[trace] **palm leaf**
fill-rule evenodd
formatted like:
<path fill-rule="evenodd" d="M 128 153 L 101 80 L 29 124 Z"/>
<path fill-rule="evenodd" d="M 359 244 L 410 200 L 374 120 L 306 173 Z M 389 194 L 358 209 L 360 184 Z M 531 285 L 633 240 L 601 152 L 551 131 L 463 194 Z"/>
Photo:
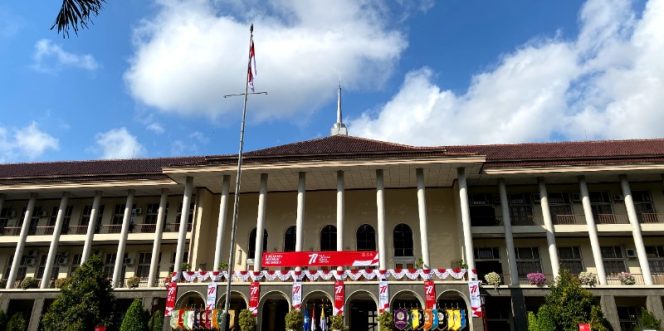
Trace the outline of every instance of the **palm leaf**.
<path fill-rule="evenodd" d="M 51 29 L 57 27 L 58 33 L 62 33 L 64 37 L 68 37 L 71 29 L 77 34 L 80 28 L 87 28 L 88 24 L 92 22 L 91 17 L 93 14 L 97 16 L 105 0 L 63 0 L 61 8 Z"/>

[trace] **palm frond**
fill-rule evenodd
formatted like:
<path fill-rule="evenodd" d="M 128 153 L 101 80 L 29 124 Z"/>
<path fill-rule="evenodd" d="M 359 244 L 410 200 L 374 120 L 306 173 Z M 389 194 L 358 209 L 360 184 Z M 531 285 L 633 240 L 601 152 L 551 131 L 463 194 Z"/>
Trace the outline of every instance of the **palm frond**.
<path fill-rule="evenodd" d="M 57 27 L 58 33 L 62 33 L 64 37 L 68 37 L 71 29 L 77 34 L 80 28 L 87 28 L 88 24 L 92 22 L 91 17 L 93 14 L 97 16 L 105 0 L 63 0 L 61 8 L 51 29 Z"/>

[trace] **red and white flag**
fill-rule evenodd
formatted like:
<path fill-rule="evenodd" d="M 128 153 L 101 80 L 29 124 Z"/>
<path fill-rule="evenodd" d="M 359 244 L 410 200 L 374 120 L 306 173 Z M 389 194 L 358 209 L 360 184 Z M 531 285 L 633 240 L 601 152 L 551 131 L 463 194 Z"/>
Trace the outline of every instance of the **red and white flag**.
<path fill-rule="evenodd" d="M 254 92 L 254 78 L 257 74 L 257 71 L 255 55 L 255 49 L 253 39 L 253 34 L 251 36 L 250 43 L 249 56 L 248 71 L 247 76 L 248 74 L 248 79 L 247 79 L 249 87 L 251 88 L 252 92 Z M 253 32 L 253 26 L 252 24 L 251 31 Z"/>

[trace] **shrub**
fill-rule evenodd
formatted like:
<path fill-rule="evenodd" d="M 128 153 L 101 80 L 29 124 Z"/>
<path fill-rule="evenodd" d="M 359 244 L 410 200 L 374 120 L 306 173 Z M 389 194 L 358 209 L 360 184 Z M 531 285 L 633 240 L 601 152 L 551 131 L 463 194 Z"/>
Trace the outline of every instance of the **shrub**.
<path fill-rule="evenodd" d="M 340 314 L 332 317 L 331 329 L 334 330 L 345 330 L 344 321 L 343 315 Z"/>
<path fill-rule="evenodd" d="M 156 310 L 152 315 L 150 320 L 148 323 L 148 329 L 151 331 L 162 331 L 163 327 L 163 321 L 164 317 L 163 316 L 163 312 L 159 310 Z"/>
<path fill-rule="evenodd" d="M 148 331 L 147 324 L 148 317 L 147 312 L 143 309 L 141 299 L 134 299 L 132 303 L 128 309 L 123 319 L 121 324 L 120 331 Z"/>
<path fill-rule="evenodd" d="M 546 282 L 546 278 L 544 274 L 542 273 L 530 273 L 526 275 L 530 285 L 543 286 L 544 286 Z"/>
<path fill-rule="evenodd" d="M 70 278 L 57 278 L 54 283 L 56 288 L 61 288 L 66 284 L 69 279 Z"/>
<path fill-rule="evenodd" d="M 2 310 L 0 310 L 0 330 L 6 330 L 7 322 L 7 318 L 6 313 Z"/>
<path fill-rule="evenodd" d="M 239 322 L 240 330 L 243 331 L 254 331 L 256 327 L 256 322 L 254 317 L 251 312 L 247 309 L 244 309 L 240 312 L 239 317 Z"/>
<path fill-rule="evenodd" d="M 656 319 L 654 315 L 647 310 L 642 307 L 641 312 L 638 321 L 638 325 L 637 330 L 646 330 L 650 329 L 657 330 L 662 330 L 662 323 L 660 320 Z"/>
<path fill-rule="evenodd" d="M 636 282 L 634 276 L 629 273 L 625 272 L 621 272 L 618 276 L 619 279 L 622 285 L 634 285 Z"/>
<path fill-rule="evenodd" d="M 20 286 L 22 289 L 37 288 L 39 283 L 39 281 L 38 280 L 33 278 L 34 277 L 26 277 L 21 281 Z"/>
<path fill-rule="evenodd" d="M 378 316 L 379 330 L 384 331 L 395 331 L 396 329 L 394 325 L 394 322 L 392 313 L 388 311 L 384 311 Z"/>
<path fill-rule="evenodd" d="M 285 326 L 287 330 L 298 330 L 298 331 L 302 329 L 304 324 L 304 319 L 303 315 L 299 310 L 293 309 L 286 314 L 285 319 Z"/>
<path fill-rule="evenodd" d="M 596 285 L 597 279 L 594 273 L 590 272 L 580 272 L 578 278 L 581 284 L 586 286 L 590 286 L 592 287 Z"/>
<path fill-rule="evenodd" d="M 490 272 L 484 276 L 484 278 L 487 283 L 487 284 L 492 285 L 495 287 L 496 287 L 502 283 L 502 281 L 501 277 L 498 273 L 494 272 Z"/>
<path fill-rule="evenodd" d="M 539 331 L 539 328 L 536 314 L 534 313 L 535 312 L 529 311 L 527 315 L 528 319 L 528 331 Z"/>
<path fill-rule="evenodd" d="M 128 288 L 136 288 L 139 286 L 140 282 L 140 278 L 136 276 L 132 276 L 127 279 L 126 282 Z"/>
<path fill-rule="evenodd" d="M 23 315 L 19 313 L 14 313 L 8 321 L 6 330 L 9 331 L 25 331 L 27 328 L 27 322 Z"/>

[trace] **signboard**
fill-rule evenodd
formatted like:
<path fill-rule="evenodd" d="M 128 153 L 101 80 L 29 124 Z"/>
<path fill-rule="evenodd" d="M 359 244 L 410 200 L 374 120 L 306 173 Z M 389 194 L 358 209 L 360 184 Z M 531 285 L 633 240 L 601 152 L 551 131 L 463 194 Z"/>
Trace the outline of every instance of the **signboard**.
<path fill-rule="evenodd" d="M 217 296 L 217 284 L 213 282 L 209 284 L 208 283 L 207 296 L 206 310 L 211 310 L 215 309 Z"/>
<path fill-rule="evenodd" d="M 177 295 L 177 283 L 175 282 L 171 282 L 166 285 L 167 293 L 166 304 L 164 312 L 164 316 L 168 317 L 171 316 L 173 309 L 174 311 Z"/>
<path fill-rule="evenodd" d="M 256 281 L 255 281 L 250 284 L 250 290 L 249 309 L 254 317 L 258 315 L 258 307 L 260 295 L 260 283 Z"/>
<path fill-rule="evenodd" d="M 388 282 L 383 280 L 379 282 L 379 306 L 378 308 L 380 314 L 384 311 L 389 311 L 389 287 Z"/>
<path fill-rule="evenodd" d="M 480 281 L 469 281 L 468 284 L 469 288 L 471 308 L 472 312 L 471 317 L 483 317 L 480 294 Z"/>
<path fill-rule="evenodd" d="M 264 267 L 286 267 L 319 266 L 350 266 L 361 267 L 378 266 L 378 253 L 374 251 L 326 251 L 324 252 L 263 252 L 261 265 Z"/>
<path fill-rule="evenodd" d="M 431 309 L 435 309 L 436 307 L 436 291 L 434 282 L 430 280 L 429 280 L 424 281 L 425 304 L 425 308 Z"/>
<path fill-rule="evenodd" d="M 293 308 L 299 310 L 301 306 L 302 298 L 302 286 L 301 282 L 295 282 L 293 283 L 292 290 L 292 304 Z"/>
<path fill-rule="evenodd" d="M 345 300 L 345 286 L 343 281 L 339 280 L 335 282 L 334 289 L 334 300 L 333 315 L 335 316 L 339 315 L 343 315 L 344 304 Z"/>

